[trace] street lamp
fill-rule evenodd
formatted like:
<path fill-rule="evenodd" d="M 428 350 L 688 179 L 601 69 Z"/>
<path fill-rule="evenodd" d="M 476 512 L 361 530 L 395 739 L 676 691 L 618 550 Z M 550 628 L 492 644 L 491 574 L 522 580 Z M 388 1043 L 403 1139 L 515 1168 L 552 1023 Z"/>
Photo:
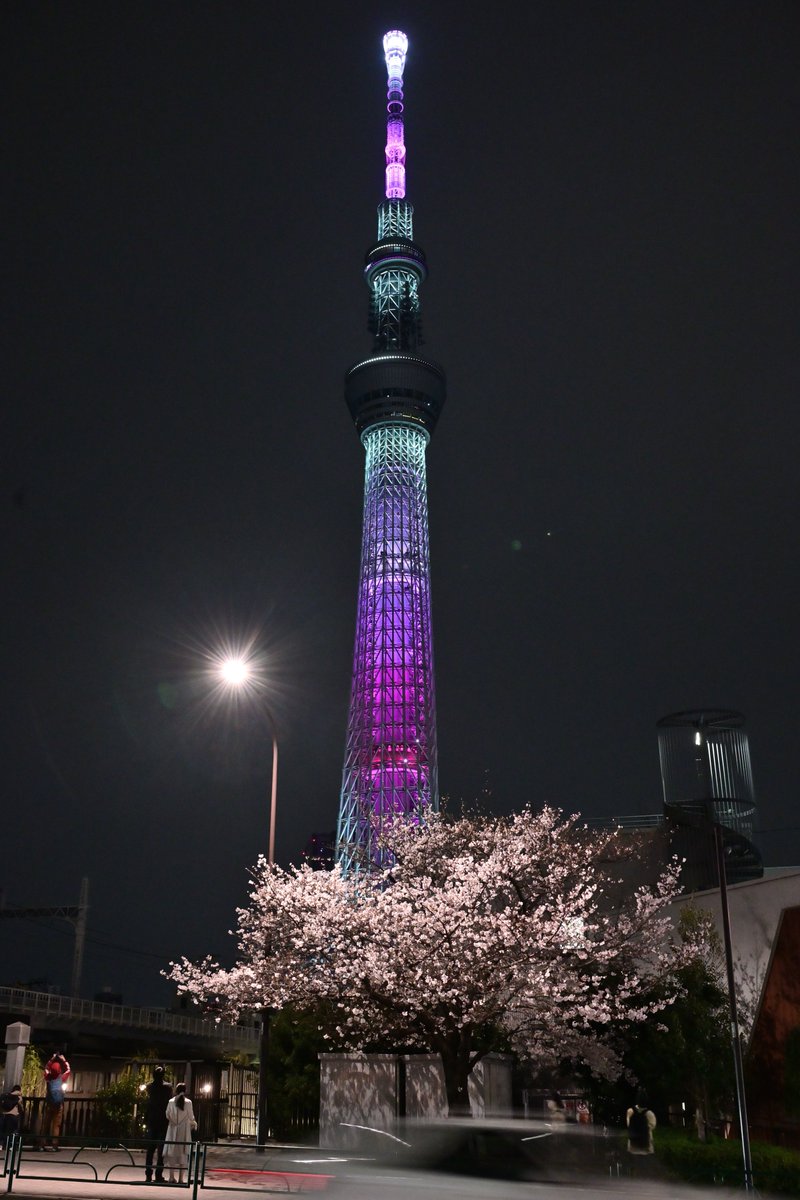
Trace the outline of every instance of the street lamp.
<path fill-rule="evenodd" d="M 262 1008 L 259 1044 L 259 1067 L 256 1142 L 260 1150 L 266 1145 L 268 1130 L 268 1073 L 267 1064 L 269 1049 L 271 1014 L 269 1008 Z M 270 868 L 274 863 L 277 792 L 278 749 L 275 720 L 270 708 L 260 698 L 259 706 L 266 719 L 272 743 L 271 795 L 267 861 Z M 218 667 L 219 679 L 224 686 L 238 693 L 253 687 L 254 681 L 253 667 L 247 659 L 240 656 L 231 656 L 220 660 Z"/>
<path fill-rule="evenodd" d="M 260 699 L 259 706 L 265 716 L 272 743 L 271 798 L 267 861 L 271 867 L 274 863 L 275 832 L 276 818 L 277 790 L 278 749 L 275 720 L 270 708 Z M 247 659 L 240 657 L 226 657 L 219 664 L 219 679 L 229 689 L 237 692 L 252 686 L 254 678 L 253 667 Z"/>
<path fill-rule="evenodd" d="M 678 805 L 664 804 L 666 818 L 677 826 L 690 827 L 712 836 L 718 879 L 728 991 L 731 1039 L 743 1164 L 744 1188 L 747 1193 L 754 1192 L 753 1171 L 746 1101 L 746 1094 L 736 996 L 732 941 L 727 886 L 727 877 L 725 857 L 724 828 L 714 813 L 713 802 L 706 800 L 704 813 L 693 812 Z M 695 740 L 695 745 L 703 745 L 699 732 Z"/>

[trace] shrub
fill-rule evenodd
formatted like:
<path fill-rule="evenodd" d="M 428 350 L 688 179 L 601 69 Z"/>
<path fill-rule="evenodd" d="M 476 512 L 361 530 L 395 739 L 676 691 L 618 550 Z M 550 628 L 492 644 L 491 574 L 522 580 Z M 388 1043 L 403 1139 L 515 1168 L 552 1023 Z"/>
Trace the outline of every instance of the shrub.
<path fill-rule="evenodd" d="M 680 1131 L 659 1129 L 656 1133 L 656 1145 L 657 1157 L 670 1174 L 692 1183 L 740 1186 L 743 1180 L 743 1168 L 741 1146 L 738 1140 L 712 1139 L 704 1143 Z M 758 1191 L 787 1195 L 800 1196 L 800 1152 L 754 1141 L 751 1146 L 754 1180 Z"/>
<path fill-rule="evenodd" d="M 137 1099 L 137 1086 L 135 1078 L 131 1074 L 121 1076 L 96 1093 L 94 1109 L 94 1134 L 99 1137 L 116 1137 L 121 1138 L 130 1137 L 134 1132 L 134 1109 Z"/>

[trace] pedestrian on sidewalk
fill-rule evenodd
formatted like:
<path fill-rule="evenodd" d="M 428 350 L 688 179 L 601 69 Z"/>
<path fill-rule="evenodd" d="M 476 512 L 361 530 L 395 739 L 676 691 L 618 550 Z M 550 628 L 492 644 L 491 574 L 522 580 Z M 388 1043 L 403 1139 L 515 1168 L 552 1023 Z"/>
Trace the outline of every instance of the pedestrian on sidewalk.
<path fill-rule="evenodd" d="M 184 1173 L 187 1169 L 192 1139 L 192 1131 L 197 1129 L 197 1123 L 194 1117 L 192 1102 L 185 1094 L 185 1085 L 181 1083 L 176 1086 L 175 1095 L 167 1104 L 167 1118 L 168 1126 L 164 1149 L 164 1164 L 169 1170 L 169 1182 L 182 1184 L 184 1180 Z M 177 1169 L 178 1179 L 174 1178 Z"/>
<path fill-rule="evenodd" d="M 628 1109 L 626 1115 L 626 1123 L 628 1130 L 628 1152 L 633 1155 L 654 1155 L 653 1131 L 656 1126 L 656 1116 L 648 1106 L 647 1094 L 643 1089 L 639 1089 L 634 1106 Z"/>
<path fill-rule="evenodd" d="M 157 1065 L 153 1072 L 153 1079 L 147 1088 L 147 1099 L 145 1111 L 145 1123 L 148 1142 L 145 1158 L 146 1182 L 153 1182 L 153 1163 L 155 1157 L 155 1183 L 163 1183 L 164 1143 L 168 1131 L 167 1106 L 172 1096 L 172 1087 L 165 1080 L 165 1068 Z"/>

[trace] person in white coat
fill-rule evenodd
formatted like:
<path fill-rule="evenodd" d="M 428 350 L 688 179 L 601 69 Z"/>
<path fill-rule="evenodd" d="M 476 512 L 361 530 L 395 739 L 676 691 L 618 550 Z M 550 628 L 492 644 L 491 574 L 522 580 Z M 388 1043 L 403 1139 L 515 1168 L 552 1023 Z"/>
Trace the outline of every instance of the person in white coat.
<path fill-rule="evenodd" d="M 191 1100 L 185 1096 L 185 1084 L 177 1084 L 174 1097 L 167 1102 L 166 1113 L 168 1126 L 164 1147 L 164 1167 L 169 1170 L 169 1183 L 183 1183 L 191 1146 L 191 1134 L 197 1127 Z M 178 1172 L 177 1181 L 174 1175 Z"/>

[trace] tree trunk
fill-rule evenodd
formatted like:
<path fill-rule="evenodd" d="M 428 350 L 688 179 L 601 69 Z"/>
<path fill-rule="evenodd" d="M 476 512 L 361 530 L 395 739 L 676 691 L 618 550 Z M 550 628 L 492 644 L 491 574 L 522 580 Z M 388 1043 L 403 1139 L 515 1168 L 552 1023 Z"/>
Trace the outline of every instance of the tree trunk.
<path fill-rule="evenodd" d="M 470 1068 L 468 1056 L 463 1054 L 442 1052 L 441 1054 L 449 1113 L 450 1117 L 471 1117 L 471 1111 L 468 1092 L 468 1080 L 470 1072 Z"/>

